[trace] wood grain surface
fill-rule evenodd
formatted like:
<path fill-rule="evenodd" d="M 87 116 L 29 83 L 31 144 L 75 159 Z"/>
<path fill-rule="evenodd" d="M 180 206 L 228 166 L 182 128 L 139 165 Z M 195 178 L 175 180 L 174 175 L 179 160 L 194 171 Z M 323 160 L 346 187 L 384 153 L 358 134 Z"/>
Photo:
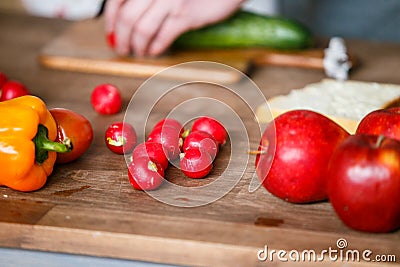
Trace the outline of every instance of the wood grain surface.
<path fill-rule="evenodd" d="M 362 251 L 368 249 L 375 255 L 395 255 L 398 265 L 400 258 L 400 231 L 381 235 L 352 231 L 341 223 L 328 202 L 299 205 L 290 204 L 275 198 L 262 188 L 250 194 L 249 183 L 254 174 L 254 156 L 248 155 L 246 150 L 237 156 L 239 160 L 249 160 L 243 176 L 232 190 L 222 198 L 210 204 L 193 208 L 184 208 L 167 205 L 131 187 L 127 178 L 127 169 L 124 157 L 111 153 L 104 144 L 104 131 L 111 122 L 123 120 L 130 98 L 144 82 L 144 78 L 71 72 L 44 68 L 39 65 L 38 58 L 44 47 L 71 26 L 70 22 L 36 18 L 23 15 L 0 14 L 0 44 L 0 69 L 11 78 L 22 81 L 33 93 L 45 100 L 49 108 L 56 107 L 69 108 L 86 116 L 91 122 L 95 132 L 94 142 L 85 155 L 75 162 L 69 164 L 56 166 L 46 185 L 36 192 L 23 193 L 0 187 L 0 246 L 58 252 L 196 266 L 280 266 L 284 264 L 275 258 L 273 262 L 257 260 L 257 252 L 267 245 L 269 249 L 291 251 L 337 249 L 336 243 L 339 238 L 346 239 L 349 249 Z M 351 73 L 351 79 L 400 84 L 398 72 L 400 61 L 400 44 L 369 43 L 349 39 L 349 45 L 360 59 L 360 66 Z M 188 90 L 179 90 L 163 99 L 154 108 L 149 119 L 149 125 L 168 114 L 176 103 L 199 96 L 209 96 L 228 103 L 244 123 L 249 137 L 250 148 L 256 149 L 260 134 L 252 113 L 239 99 L 213 87 L 202 86 Z M 285 94 L 293 88 L 300 88 L 309 83 L 319 81 L 325 77 L 321 71 L 273 66 L 255 68 L 251 77 L 266 98 L 279 94 Z M 124 101 L 124 110 L 115 115 L 102 116 L 95 113 L 90 106 L 90 94 L 95 85 L 107 82 L 116 84 L 121 90 Z M 228 165 L 233 145 L 246 148 L 247 144 L 227 144 L 219 154 L 209 178 L 199 181 L 188 180 L 176 167 L 169 167 L 165 178 L 174 183 L 193 187 L 206 184 L 218 178 Z M 321 264 L 329 266 L 384 266 L 375 262 L 349 262 L 333 261 L 325 257 Z M 235 167 L 227 171 L 228 177 L 237 178 L 240 174 Z M 315 262 L 298 262 L 299 266 L 309 266 Z M 238 134 L 238 128 L 231 128 L 232 135 Z M 259 95 L 250 91 L 254 99 Z"/>

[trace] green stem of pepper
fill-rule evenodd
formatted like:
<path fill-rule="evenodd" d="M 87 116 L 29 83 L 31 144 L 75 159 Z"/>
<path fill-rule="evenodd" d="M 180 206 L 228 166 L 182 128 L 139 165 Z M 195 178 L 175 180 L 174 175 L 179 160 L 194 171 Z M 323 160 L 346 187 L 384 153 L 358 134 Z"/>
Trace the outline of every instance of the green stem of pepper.
<path fill-rule="evenodd" d="M 48 130 L 44 125 L 40 124 L 39 123 L 37 133 L 33 140 L 33 141 L 35 145 L 35 159 L 36 163 L 40 164 L 44 162 L 48 157 L 48 151 L 51 151 L 59 153 L 65 153 L 71 151 L 71 146 L 69 146 L 65 144 L 52 141 L 48 139 Z"/>

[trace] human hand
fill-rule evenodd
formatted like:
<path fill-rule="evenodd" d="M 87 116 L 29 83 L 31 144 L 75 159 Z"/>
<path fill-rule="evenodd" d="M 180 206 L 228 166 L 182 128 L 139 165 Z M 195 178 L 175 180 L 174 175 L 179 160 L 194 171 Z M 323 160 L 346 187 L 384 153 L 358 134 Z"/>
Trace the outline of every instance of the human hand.
<path fill-rule="evenodd" d="M 166 50 L 178 36 L 189 30 L 199 28 L 206 25 L 217 22 L 227 17 L 236 11 L 245 0 L 142 0 L 108 0 L 105 7 L 105 30 L 106 34 L 114 33 L 116 42 L 115 51 L 121 55 L 126 55 L 132 52 L 138 57 L 148 55 L 155 56 L 160 54 Z"/>

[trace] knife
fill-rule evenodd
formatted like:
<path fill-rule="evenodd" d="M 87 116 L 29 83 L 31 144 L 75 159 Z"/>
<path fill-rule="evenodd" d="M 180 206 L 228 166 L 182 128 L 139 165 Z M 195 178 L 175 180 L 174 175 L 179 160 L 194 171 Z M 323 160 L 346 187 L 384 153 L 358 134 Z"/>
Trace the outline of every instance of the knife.
<path fill-rule="evenodd" d="M 101 16 L 103 13 L 105 8 L 106 2 L 108 0 L 103 0 L 100 6 L 100 8 L 98 12 L 95 17 L 96 18 L 102 17 Z"/>
<path fill-rule="evenodd" d="M 350 70 L 355 64 L 354 56 L 350 56 L 347 52 L 347 48 L 343 39 L 339 37 L 332 37 L 329 42 L 329 46 L 325 49 L 311 49 L 293 52 L 286 52 L 272 51 L 265 50 L 259 55 L 253 58 L 252 62 L 256 65 L 269 65 L 318 69 L 323 70 L 328 77 L 338 80 L 347 80 Z M 100 17 L 104 12 L 105 6 L 107 0 L 103 0 L 98 13 L 97 13 L 96 18 Z"/>

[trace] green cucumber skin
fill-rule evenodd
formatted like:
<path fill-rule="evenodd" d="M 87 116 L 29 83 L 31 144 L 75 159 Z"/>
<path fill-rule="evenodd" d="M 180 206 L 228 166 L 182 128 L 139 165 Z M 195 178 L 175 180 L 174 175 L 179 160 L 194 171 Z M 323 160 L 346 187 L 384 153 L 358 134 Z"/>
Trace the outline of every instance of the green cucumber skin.
<path fill-rule="evenodd" d="M 174 42 L 174 46 L 184 48 L 238 48 L 261 47 L 279 49 L 303 49 L 312 46 L 313 40 L 311 33 L 302 25 L 292 20 L 280 17 L 272 16 L 266 16 L 244 11 L 239 11 L 228 19 L 222 22 L 205 27 L 200 29 L 189 31 L 183 34 Z"/>

